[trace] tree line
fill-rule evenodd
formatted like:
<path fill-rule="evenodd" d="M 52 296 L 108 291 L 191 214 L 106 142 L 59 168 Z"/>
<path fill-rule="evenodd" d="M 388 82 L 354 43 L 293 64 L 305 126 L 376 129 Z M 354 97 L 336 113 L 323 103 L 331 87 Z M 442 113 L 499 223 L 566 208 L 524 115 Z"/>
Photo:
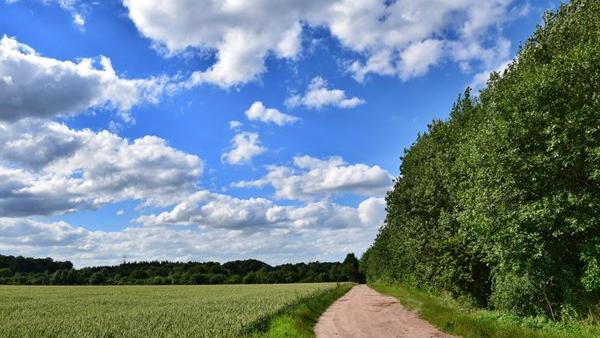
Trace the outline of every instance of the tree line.
<path fill-rule="evenodd" d="M 545 14 L 544 22 L 521 47 L 517 57 L 502 74 L 493 73 L 484 89 L 475 97 L 468 88 L 454 104 L 447 121 L 433 121 L 401 158 L 400 174 L 387 198 L 387 218 L 374 243 L 361 259 L 361 269 L 370 280 L 389 280 L 436 292 L 447 292 L 484 307 L 509 311 L 522 315 L 544 315 L 556 320 L 580 314 L 586 315 L 600 303 L 600 0 L 572 0 L 554 12 Z"/>
<path fill-rule="evenodd" d="M 140 262 L 127 262 L 114 266 L 103 266 L 75 269 L 70 261 L 55 261 L 51 258 L 33 258 L 18 256 L 0 256 L 0 284 L 29 285 L 124 285 L 137 284 L 141 285 L 222 284 L 249 284 L 315 282 L 364 282 L 365 277 L 359 271 L 359 262 L 354 253 L 349 253 L 343 262 L 319 262 L 288 264 L 273 266 L 254 259 L 233 261 L 222 264 L 218 262 L 174 262 L 162 261 Z"/>

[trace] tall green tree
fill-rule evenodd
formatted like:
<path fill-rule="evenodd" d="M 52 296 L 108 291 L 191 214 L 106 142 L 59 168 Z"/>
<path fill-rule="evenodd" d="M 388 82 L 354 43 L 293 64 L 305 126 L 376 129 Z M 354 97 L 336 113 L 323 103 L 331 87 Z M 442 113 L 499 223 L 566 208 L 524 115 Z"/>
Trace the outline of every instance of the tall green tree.
<path fill-rule="evenodd" d="M 563 308 L 578 308 L 584 313 L 588 305 L 597 301 L 600 293 L 600 0 L 574 0 L 545 15 L 544 22 L 523 46 L 517 57 L 502 74 L 492 74 L 486 88 L 474 99 L 468 89 L 456 102 L 447 121 L 433 121 L 429 127 L 403 155 L 400 174 L 387 198 L 387 219 L 374 244 L 361 259 L 362 269 L 370 279 L 391 279 L 421 287 L 470 297 L 479 304 L 523 314 L 545 314 L 557 320 Z"/>

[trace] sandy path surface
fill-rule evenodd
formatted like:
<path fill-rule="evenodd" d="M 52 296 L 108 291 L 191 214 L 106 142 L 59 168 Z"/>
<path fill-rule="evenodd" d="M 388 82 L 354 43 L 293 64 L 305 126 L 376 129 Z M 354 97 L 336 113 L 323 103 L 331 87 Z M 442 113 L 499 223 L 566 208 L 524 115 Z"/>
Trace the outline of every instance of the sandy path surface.
<path fill-rule="evenodd" d="M 358 285 L 353 288 L 345 295 L 336 301 L 320 318 L 315 327 L 315 333 L 318 338 L 343 337 L 353 338 L 366 337 L 372 338 L 401 337 L 420 338 L 441 337 L 445 338 L 453 336 L 444 333 L 421 319 L 414 313 L 405 309 L 395 298 L 381 294 L 364 285 Z"/>

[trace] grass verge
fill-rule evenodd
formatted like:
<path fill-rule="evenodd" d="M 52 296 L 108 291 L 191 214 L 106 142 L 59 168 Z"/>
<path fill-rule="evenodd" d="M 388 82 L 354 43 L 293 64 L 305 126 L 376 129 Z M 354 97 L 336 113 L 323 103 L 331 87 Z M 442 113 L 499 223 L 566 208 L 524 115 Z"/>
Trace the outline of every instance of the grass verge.
<path fill-rule="evenodd" d="M 355 284 L 351 283 L 342 283 L 333 288 L 302 299 L 297 303 L 283 310 L 278 314 L 271 318 L 262 325 L 262 332 L 251 335 L 252 337 L 271 338 L 280 338 L 284 337 L 291 338 L 296 338 L 315 337 L 314 330 L 314 326 L 323 312 L 334 302 L 349 291 Z"/>
<path fill-rule="evenodd" d="M 394 284 L 375 283 L 369 285 L 378 292 L 392 296 L 398 299 L 403 306 L 418 313 L 419 317 L 429 322 L 443 331 L 454 335 L 471 338 L 545 338 L 600 337 L 600 327 L 592 323 L 584 322 L 554 322 L 540 317 L 524 318 L 496 311 L 476 309 L 470 308 L 447 296 L 435 296 L 418 290 L 407 288 Z"/>

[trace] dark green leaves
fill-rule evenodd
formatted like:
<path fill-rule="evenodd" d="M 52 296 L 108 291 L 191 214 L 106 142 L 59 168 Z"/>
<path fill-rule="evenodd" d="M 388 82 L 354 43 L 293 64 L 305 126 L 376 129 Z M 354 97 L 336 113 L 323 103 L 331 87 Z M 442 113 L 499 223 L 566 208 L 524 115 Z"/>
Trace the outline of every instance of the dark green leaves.
<path fill-rule="evenodd" d="M 466 296 L 481 304 L 525 314 L 545 314 L 558 320 L 562 306 L 588 312 L 582 299 L 594 302 L 600 293 L 600 118 L 600 2 L 593 0 L 574 0 L 545 16 L 545 24 L 536 31 L 504 74 L 495 74 L 476 100 L 468 89 L 454 104 L 448 121 L 433 121 L 425 134 L 419 136 L 414 145 L 404 153 L 399 177 L 387 198 L 388 212 L 386 222 L 375 242 L 362 259 L 362 268 L 371 279 L 393 279 L 424 288 L 447 291 L 459 296 Z"/>

